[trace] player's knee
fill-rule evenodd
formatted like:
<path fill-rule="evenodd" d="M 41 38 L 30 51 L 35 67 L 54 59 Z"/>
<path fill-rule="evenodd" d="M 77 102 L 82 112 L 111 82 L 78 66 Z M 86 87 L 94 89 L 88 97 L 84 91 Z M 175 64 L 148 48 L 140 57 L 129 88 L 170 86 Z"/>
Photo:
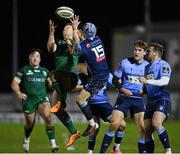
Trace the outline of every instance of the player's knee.
<path fill-rule="evenodd" d="M 123 121 L 120 126 L 119 129 L 121 131 L 125 130 L 126 124 L 126 123 L 127 122 Z"/>
<path fill-rule="evenodd" d="M 51 125 L 52 123 L 52 121 L 51 116 L 48 116 L 44 118 L 44 121 L 47 126 Z"/>
<path fill-rule="evenodd" d="M 76 98 L 76 103 L 79 105 L 81 105 L 83 102 L 82 96 L 78 95 Z"/>
<path fill-rule="evenodd" d="M 162 123 L 160 121 L 156 120 L 152 120 L 152 125 L 155 130 L 159 130 L 162 126 Z"/>
<path fill-rule="evenodd" d="M 118 121 L 114 120 L 112 120 L 110 126 L 111 130 L 116 130 L 120 127 L 120 123 Z"/>
<path fill-rule="evenodd" d="M 85 92 L 85 94 L 81 94 L 76 97 L 76 101 L 78 105 L 80 105 L 84 103 L 89 97 L 91 95 L 87 95 Z"/>

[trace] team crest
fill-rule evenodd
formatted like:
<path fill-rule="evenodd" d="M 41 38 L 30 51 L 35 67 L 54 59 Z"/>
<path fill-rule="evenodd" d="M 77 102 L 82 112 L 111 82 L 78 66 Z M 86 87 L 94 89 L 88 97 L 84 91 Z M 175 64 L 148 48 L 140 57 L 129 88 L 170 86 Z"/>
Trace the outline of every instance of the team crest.
<path fill-rule="evenodd" d="M 168 74 L 169 72 L 169 68 L 167 67 L 163 67 L 162 69 L 163 73 L 164 73 Z"/>
<path fill-rule="evenodd" d="M 44 76 L 48 76 L 47 75 L 46 71 L 42 71 Z"/>

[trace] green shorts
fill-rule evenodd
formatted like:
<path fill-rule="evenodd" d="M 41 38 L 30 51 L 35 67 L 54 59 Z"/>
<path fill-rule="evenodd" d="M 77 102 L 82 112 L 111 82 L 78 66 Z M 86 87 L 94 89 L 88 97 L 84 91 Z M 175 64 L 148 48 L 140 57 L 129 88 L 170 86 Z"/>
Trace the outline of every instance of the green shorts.
<path fill-rule="evenodd" d="M 44 96 L 40 97 L 31 97 L 26 99 L 28 100 L 22 101 L 22 105 L 23 111 L 25 114 L 28 114 L 36 112 L 37 108 L 38 110 L 38 105 L 44 103 L 45 102 L 49 102 L 49 100 L 48 96 Z"/>

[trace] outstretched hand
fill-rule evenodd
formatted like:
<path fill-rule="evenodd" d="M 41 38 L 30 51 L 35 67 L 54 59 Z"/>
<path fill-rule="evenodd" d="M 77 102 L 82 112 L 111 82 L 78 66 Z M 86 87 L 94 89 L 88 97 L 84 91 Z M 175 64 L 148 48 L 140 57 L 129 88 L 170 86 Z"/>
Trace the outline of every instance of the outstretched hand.
<path fill-rule="evenodd" d="M 58 26 L 54 24 L 56 23 L 55 22 L 51 20 L 49 20 L 49 33 L 50 35 L 54 35 L 55 32 L 55 28 Z"/>
<path fill-rule="evenodd" d="M 74 30 L 77 30 L 79 25 L 81 21 L 79 21 L 79 17 L 80 16 L 76 15 L 74 17 L 70 19 L 72 26 Z"/>

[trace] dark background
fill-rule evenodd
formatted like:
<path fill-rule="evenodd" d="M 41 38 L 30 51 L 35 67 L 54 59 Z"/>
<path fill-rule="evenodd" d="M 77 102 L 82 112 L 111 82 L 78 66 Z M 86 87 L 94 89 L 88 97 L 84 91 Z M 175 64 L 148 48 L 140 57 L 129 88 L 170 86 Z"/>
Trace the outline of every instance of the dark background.
<path fill-rule="evenodd" d="M 22 67 L 23 65 L 27 63 L 27 56 L 26 52 L 30 49 L 35 47 L 39 48 L 43 50 L 43 57 L 42 64 L 49 69 L 53 69 L 53 60 L 52 56 L 47 53 L 46 45 L 48 37 L 48 20 L 51 19 L 57 23 L 58 27 L 56 32 L 56 36 L 60 38 L 62 37 L 61 34 L 62 28 L 65 24 L 65 21 L 60 20 L 55 17 L 54 12 L 57 7 L 62 6 L 68 6 L 74 9 L 75 13 L 80 16 L 81 23 L 80 27 L 84 23 L 89 21 L 95 23 L 98 29 L 98 34 L 103 41 L 106 49 L 106 53 L 109 65 L 111 69 L 111 52 L 112 48 L 111 43 L 111 32 L 113 28 L 130 26 L 133 25 L 145 24 L 144 15 L 144 0 L 129 0 L 113 1 L 105 0 L 101 1 L 95 0 L 88 1 L 84 0 L 17 0 L 18 4 L 18 68 Z M 12 44 L 12 28 L 13 26 L 12 17 L 13 0 L 1 0 L 0 18 L 1 22 L 0 26 L 1 30 L 0 61 L 0 71 L 1 77 L 0 92 L 11 92 L 10 84 L 13 77 L 12 66 L 12 51 L 13 53 Z M 176 21 L 180 21 L 180 11 L 178 1 L 160 0 L 150 0 L 151 23 L 167 21 L 166 22 Z"/>

